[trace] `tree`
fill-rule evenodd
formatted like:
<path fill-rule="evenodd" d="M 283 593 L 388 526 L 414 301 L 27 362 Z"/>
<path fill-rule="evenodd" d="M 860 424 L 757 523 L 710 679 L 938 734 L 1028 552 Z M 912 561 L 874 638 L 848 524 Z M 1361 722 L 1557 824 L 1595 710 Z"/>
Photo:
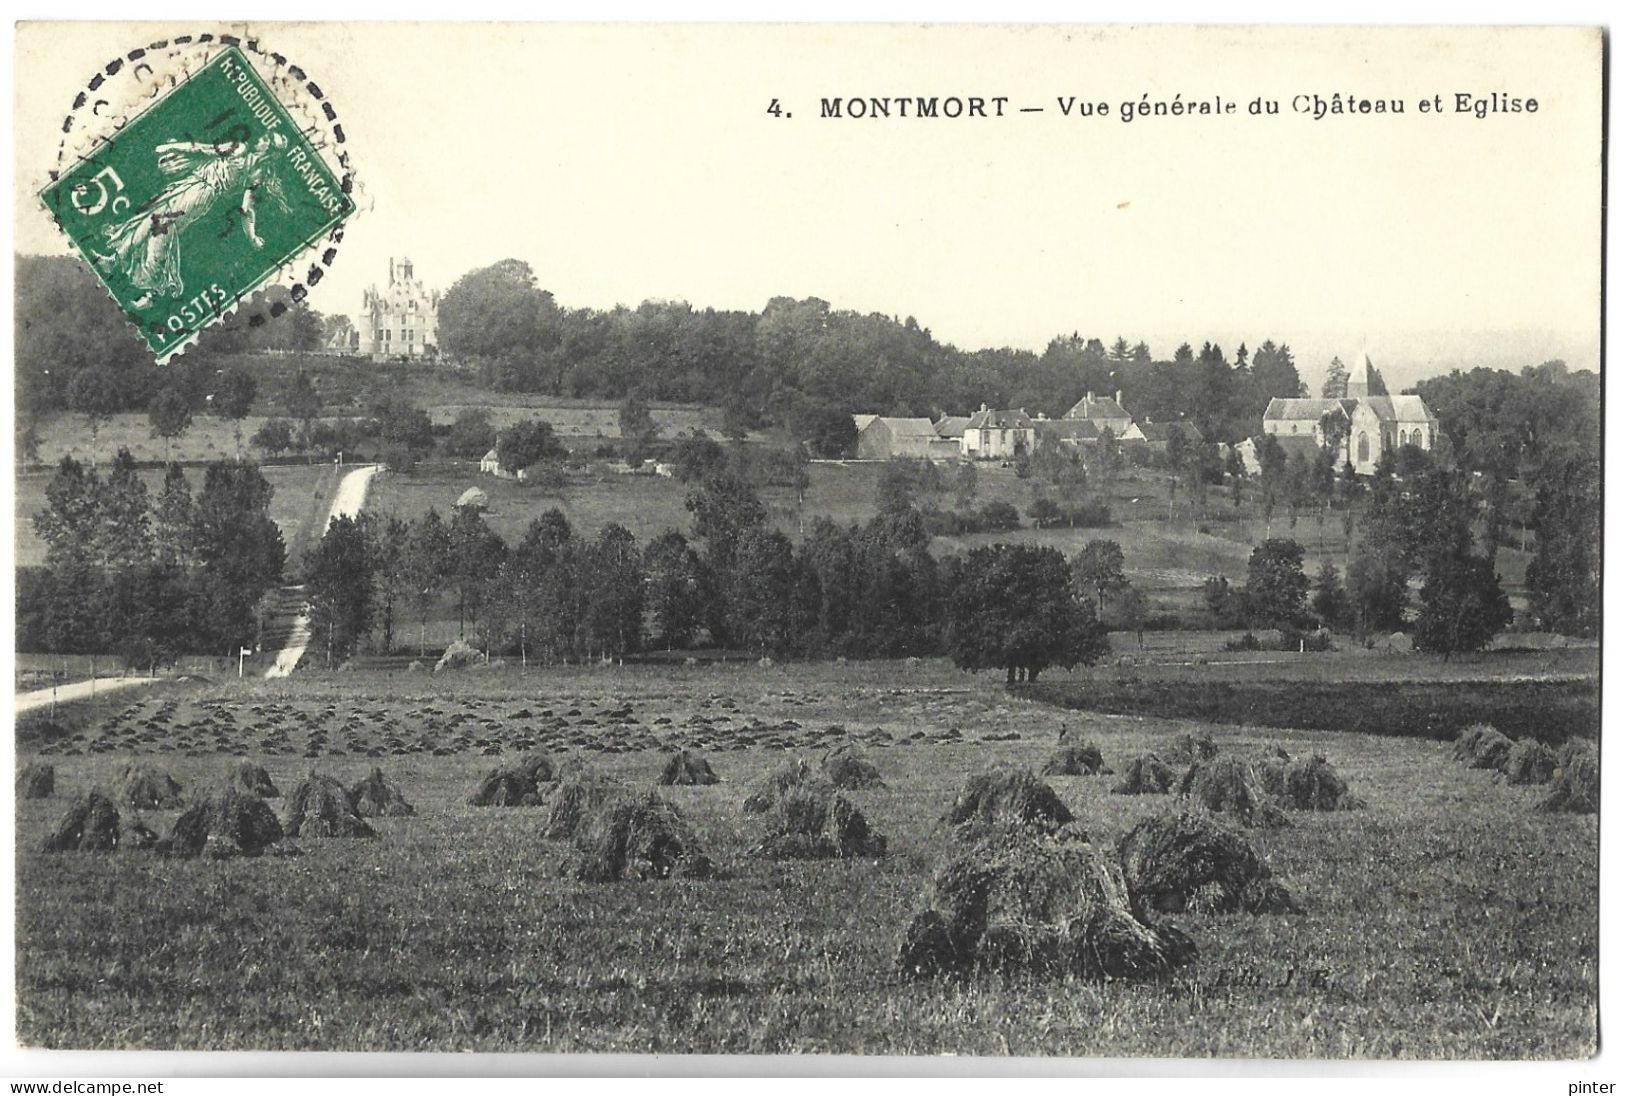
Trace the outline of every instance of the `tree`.
<path fill-rule="evenodd" d="M 1347 368 L 1340 358 L 1334 356 L 1327 369 L 1326 375 L 1321 388 L 1321 397 L 1329 399 L 1342 399 L 1347 397 L 1347 391 L 1349 380 L 1349 373 Z"/>
<path fill-rule="evenodd" d="M 1084 546 L 1072 562 L 1072 572 L 1083 594 L 1093 593 L 1099 611 L 1104 612 L 1107 593 L 1127 583 L 1124 554 L 1121 547 L 1116 541 L 1107 539 L 1093 539 Z"/>
<path fill-rule="evenodd" d="M 667 649 L 687 647 L 693 640 L 702 622 L 703 575 L 701 561 L 682 534 L 670 529 L 649 543 L 644 552 L 643 567 L 649 605 L 657 638 Z"/>
<path fill-rule="evenodd" d="M 1127 340 L 1119 335 L 1108 352 L 1109 359 L 1115 362 L 1123 363 L 1132 360 L 1133 352 Z"/>
<path fill-rule="evenodd" d="M 1594 458 L 1580 454 L 1566 454 L 1550 461 L 1536 474 L 1534 525 L 1540 533 L 1535 553 L 1525 575 L 1535 616 L 1544 629 L 1583 636 L 1596 636 L 1600 625 L 1601 603 L 1601 467 Z"/>
<path fill-rule="evenodd" d="M 1363 544 L 1362 548 L 1348 567 L 1347 582 L 1357 634 L 1364 636 L 1372 633 L 1397 631 L 1403 626 L 1405 609 L 1408 603 L 1408 572 L 1391 556 L 1382 554 Z"/>
<path fill-rule="evenodd" d="M 623 458 L 628 466 L 638 465 L 649 453 L 660 432 L 660 427 L 653 417 L 647 402 L 638 392 L 628 394 L 619 411 L 619 421 Z"/>
<path fill-rule="evenodd" d="M 816 456 L 822 458 L 837 459 L 850 456 L 856 447 L 857 431 L 853 418 L 838 402 L 831 401 L 803 399 L 796 402 L 791 413 L 790 427 L 792 434 Z"/>
<path fill-rule="evenodd" d="M 242 367 L 232 367 L 222 372 L 217 387 L 210 400 L 212 413 L 231 422 L 233 426 L 235 451 L 240 459 L 242 443 L 241 434 L 242 422 L 251 411 L 257 394 L 257 383 L 252 374 Z"/>
<path fill-rule="evenodd" d="M 163 438 L 165 445 L 165 463 L 169 461 L 172 442 L 188 430 L 192 422 L 192 411 L 185 394 L 172 384 L 160 390 L 149 403 L 148 409 L 149 419 L 153 436 Z"/>
<path fill-rule="evenodd" d="M 1004 668 L 1007 682 L 1034 681 L 1047 668 L 1058 665 L 1069 669 L 1079 664 L 1092 664 L 1109 652 L 1110 644 L 1090 604 L 1073 596 L 1071 574 L 1064 557 L 1054 548 L 1029 545 L 1000 544 L 974 549 L 964 559 L 948 598 L 947 644 L 956 666 L 969 670 Z"/>
<path fill-rule="evenodd" d="M 778 655 L 787 652 L 799 631 L 796 604 L 797 573 L 793 548 L 788 538 L 779 531 L 758 524 L 743 528 L 735 550 L 736 566 L 722 576 L 726 588 L 727 634 L 747 649 L 760 655 Z"/>
<path fill-rule="evenodd" d="M 68 384 L 68 403 L 73 410 L 85 416 L 91 435 L 91 452 L 94 463 L 100 426 L 121 408 L 117 379 L 106 366 L 92 366 L 79 371 Z"/>
<path fill-rule="evenodd" d="M 286 419 L 268 417 L 250 439 L 250 444 L 259 448 L 269 456 L 275 457 L 294 448 L 294 437 L 292 428 Z"/>
<path fill-rule="evenodd" d="M 193 541 L 195 520 L 193 499 L 190 484 L 181 465 L 172 463 L 168 467 L 154 513 L 154 543 L 156 560 L 160 566 L 181 570 L 189 568 L 196 562 Z"/>
<path fill-rule="evenodd" d="M 321 414 L 323 406 L 322 398 L 314 382 L 301 368 L 291 380 L 283 396 L 283 405 L 289 416 L 300 423 L 300 448 L 307 448 L 311 445 L 313 421 Z"/>
<path fill-rule="evenodd" d="M 412 524 L 407 542 L 403 578 L 406 584 L 408 599 L 417 611 L 420 628 L 420 658 L 426 654 L 426 634 L 427 620 L 452 571 L 452 544 L 450 532 L 436 510 L 430 509 L 422 518 Z"/>
<path fill-rule="evenodd" d="M 634 536 L 620 524 L 611 523 L 603 528 L 588 554 L 587 565 L 588 584 L 585 627 L 588 649 L 604 654 L 618 656 L 639 649 L 641 642 L 645 595 L 641 553 Z"/>
<path fill-rule="evenodd" d="M 1482 650 L 1512 619 L 1512 610 L 1492 564 L 1487 557 L 1468 553 L 1458 553 L 1446 558 L 1436 559 L 1430 566 L 1423 584 L 1414 639 L 1417 649 L 1440 654 L 1447 660 L 1454 653 Z"/>
<path fill-rule="evenodd" d="M 112 572 L 129 572 L 150 562 L 153 552 L 148 491 L 137 470 L 135 460 L 127 449 L 121 448 L 115 457 L 101 486 L 102 498 L 98 507 L 99 523 L 94 542 L 96 555 L 103 569 Z"/>
<path fill-rule="evenodd" d="M 956 468 L 954 480 L 955 506 L 961 509 L 968 508 L 975 499 L 977 492 L 978 473 L 974 462 L 962 461 Z"/>
<path fill-rule="evenodd" d="M 700 482 L 708 476 L 725 470 L 728 462 L 728 457 L 722 446 L 697 426 L 691 433 L 679 439 L 673 457 L 674 470 L 677 478 L 685 483 Z"/>
<path fill-rule="evenodd" d="M 518 259 L 507 259 L 464 275 L 443 295 L 438 312 L 438 336 L 444 352 L 479 364 L 488 380 L 501 391 L 532 390 L 549 385 L 556 394 L 563 391 L 563 362 L 553 360 L 552 352 L 561 340 L 561 318 L 552 294 L 538 287 L 530 265 Z"/>
<path fill-rule="evenodd" d="M 497 435 L 486 410 L 481 408 L 464 408 L 453 422 L 443 443 L 444 450 L 448 455 L 465 459 L 478 460 L 493 447 Z"/>
<path fill-rule="evenodd" d="M 498 435 L 496 446 L 500 467 L 515 474 L 546 459 L 556 459 L 565 455 L 565 448 L 555 435 L 550 424 L 540 420 L 527 420 L 513 424 Z"/>
<path fill-rule="evenodd" d="M 397 607 L 410 591 L 410 555 L 411 527 L 393 515 L 381 520 L 362 515 L 367 519 L 364 526 L 368 539 L 379 626 L 382 630 L 382 650 L 387 653 L 394 650 Z"/>
<path fill-rule="evenodd" d="M 269 514 L 273 489 L 254 463 L 221 461 L 209 465 L 194 507 L 193 545 L 201 570 L 200 613 L 207 641 L 217 649 L 250 644 L 256 635 L 254 608 L 267 591 L 282 580 L 286 554 L 280 530 Z"/>
<path fill-rule="evenodd" d="M 318 544 L 306 554 L 305 567 L 308 605 L 312 631 L 322 644 L 328 668 L 332 668 L 335 658 L 342 662 L 354 651 L 358 641 L 371 630 L 374 610 L 374 564 L 362 518 L 340 516 L 332 519 Z"/>
<path fill-rule="evenodd" d="M 1309 581 L 1303 571 L 1303 548 L 1295 541 L 1284 538 L 1270 538 L 1257 545 L 1250 554 L 1245 592 L 1250 616 L 1255 625 L 1280 628 L 1297 628 L 1305 617 L 1305 602 Z"/>
<path fill-rule="evenodd" d="M 1349 610 L 1349 595 L 1343 587 L 1336 567 L 1328 560 L 1323 563 L 1314 585 L 1314 591 L 1310 603 L 1313 610 L 1327 629 L 1335 629 L 1343 627 L 1347 619 Z"/>
<path fill-rule="evenodd" d="M 484 607 L 488 580 L 496 571 L 506 554 L 506 545 L 498 535 L 489 528 L 480 512 L 471 506 L 457 509 L 449 525 L 449 561 L 448 576 L 458 596 L 459 636 L 463 636 L 470 625 L 478 626 Z"/>

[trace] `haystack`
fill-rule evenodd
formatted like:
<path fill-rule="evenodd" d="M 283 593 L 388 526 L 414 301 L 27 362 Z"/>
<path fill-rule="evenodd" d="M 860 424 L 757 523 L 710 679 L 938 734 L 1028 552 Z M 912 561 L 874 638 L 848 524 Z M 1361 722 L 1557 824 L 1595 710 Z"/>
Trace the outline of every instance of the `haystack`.
<path fill-rule="evenodd" d="M 1466 761 L 1469 768 L 1502 771 L 1513 746 L 1512 740 L 1492 727 L 1481 725 L 1464 732 L 1457 745 L 1456 756 Z"/>
<path fill-rule="evenodd" d="M 1558 764 L 1557 754 L 1549 747 L 1535 739 L 1526 738 L 1515 741 L 1503 766 L 1502 773 L 1507 783 L 1514 785 L 1543 785 L 1549 782 Z"/>
<path fill-rule="evenodd" d="M 859 753 L 852 744 L 843 744 L 828 751 L 823 757 L 820 764 L 824 777 L 836 788 L 848 790 L 885 787 L 885 783 L 876 767 Z"/>
<path fill-rule="evenodd" d="M 1188 732 L 1177 736 L 1165 754 L 1170 764 L 1176 766 L 1185 766 L 1209 760 L 1217 756 L 1219 750 L 1210 732 L 1204 731 L 1199 735 L 1194 735 Z"/>
<path fill-rule="evenodd" d="M 293 837 L 376 837 L 376 833 L 357 813 L 353 800 L 340 782 L 328 776 L 312 773 L 295 790 L 289 800 L 283 828 L 286 835 Z"/>
<path fill-rule="evenodd" d="M 463 669 L 484 661 L 480 651 L 460 639 L 452 641 L 434 667 L 434 671 Z"/>
<path fill-rule="evenodd" d="M 404 797 L 399 788 L 387 780 L 380 768 L 374 767 L 366 778 L 349 790 L 357 815 L 363 818 L 376 817 L 399 817 L 412 815 L 415 809 Z"/>
<path fill-rule="evenodd" d="M 250 794 L 264 798 L 280 798 L 281 794 L 266 770 L 244 759 L 236 762 L 228 771 L 228 784 Z"/>
<path fill-rule="evenodd" d="M 681 786 L 712 785 L 718 783 L 718 778 L 707 761 L 702 757 L 690 753 L 686 750 L 680 750 L 669 757 L 658 779 L 658 784 L 666 786 Z"/>
<path fill-rule="evenodd" d="M 1001 766 L 972 775 L 966 782 L 944 819 L 952 825 L 973 831 L 1011 827 L 1028 828 L 1040 831 L 1053 831 L 1073 821 L 1074 816 L 1051 787 L 1028 770 Z"/>
<path fill-rule="evenodd" d="M 1060 746 L 1049 758 L 1041 771 L 1042 776 L 1075 776 L 1110 775 L 1114 771 L 1105 764 L 1100 748 L 1093 744 Z"/>
<path fill-rule="evenodd" d="M 27 764 L 18 772 L 15 783 L 16 793 L 20 799 L 50 798 L 54 793 L 54 765 L 36 760 Z"/>
<path fill-rule="evenodd" d="M 788 789 L 810 783 L 826 783 L 824 778 L 804 757 L 797 760 L 771 773 L 760 781 L 743 802 L 743 810 L 748 813 L 761 813 L 770 809 Z"/>
<path fill-rule="evenodd" d="M 1045 836 L 1007 830 L 983 835 L 941 869 L 934 878 L 928 908 L 915 917 L 906 930 L 897 962 L 904 976 L 966 975 L 979 969 L 1011 974 L 1124 978 L 1153 976 L 1194 960 L 1195 948 L 1188 938 L 1171 927 L 1154 926 L 1134 914 L 1121 871 L 1109 856 L 1067 832 Z"/>
<path fill-rule="evenodd" d="M 1254 769 L 1247 761 L 1235 756 L 1214 758 L 1191 765 L 1179 782 L 1178 793 L 1207 809 L 1219 813 L 1232 815 L 1246 827 L 1280 827 L 1288 824 L 1283 812 L 1271 802 Z"/>
<path fill-rule="evenodd" d="M 1128 763 L 1120 780 L 1111 790 L 1116 794 L 1167 794 L 1175 783 L 1175 773 L 1156 753 L 1147 753 L 1136 757 Z"/>
<path fill-rule="evenodd" d="M 1280 788 L 1274 792 L 1280 805 L 1289 809 L 1313 811 L 1338 811 L 1363 809 L 1366 805 L 1364 801 L 1350 792 L 1347 784 L 1323 755 L 1318 754 L 1288 762 L 1281 766 Z M 1267 791 L 1270 781 L 1265 781 Z"/>
<path fill-rule="evenodd" d="M 511 768 L 498 766 L 485 775 L 469 798 L 470 805 L 475 806 L 511 807 L 540 805 L 541 799 L 536 781 L 523 768 Z"/>
<path fill-rule="evenodd" d="M 177 818 L 168 836 L 159 843 L 159 850 L 167 855 L 189 858 L 204 856 L 215 859 L 259 855 L 270 845 L 283 839 L 283 831 L 270 807 L 262 797 L 235 786 L 229 786 L 222 790 L 199 798 Z"/>
<path fill-rule="evenodd" d="M 604 883 L 625 880 L 648 880 L 672 878 L 707 878 L 715 869 L 677 808 L 652 791 L 636 793 L 620 788 L 590 808 L 575 831 L 573 849 L 562 865 L 563 872 L 582 882 Z"/>
<path fill-rule="evenodd" d="M 583 763 L 569 765 L 560 770 L 559 778 L 547 793 L 545 804 L 547 815 L 543 825 L 543 835 L 550 840 L 574 837 L 589 815 L 617 794 L 626 790 L 622 783 Z"/>
<path fill-rule="evenodd" d="M 553 760 L 544 752 L 537 751 L 525 755 L 519 762 L 518 771 L 539 787 L 542 783 L 549 783 L 555 780 L 557 773 Z"/>
<path fill-rule="evenodd" d="M 92 791 L 75 800 L 54 829 L 43 841 L 41 847 L 43 852 L 82 851 L 110 851 L 118 846 L 120 838 L 120 814 L 110 800 L 98 791 Z"/>
<path fill-rule="evenodd" d="M 1542 811 L 1579 813 L 1597 813 L 1600 796 L 1600 777 L 1598 753 L 1595 745 L 1587 741 L 1572 738 L 1558 753 L 1557 766 L 1552 775 L 1549 792 L 1537 806 Z"/>
<path fill-rule="evenodd" d="M 752 854 L 770 859 L 835 859 L 880 857 L 886 854 L 887 838 L 872 829 L 859 809 L 828 785 L 797 785 L 785 790 L 765 815 L 763 837 L 752 850 Z"/>
<path fill-rule="evenodd" d="M 1271 913 L 1300 911 L 1296 901 L 1272 878 L 1268 867 L 1247 839 L 1206 812 L 1167 812 L 1144 819 L 1120 840 L 1118 850 L 1133 907 L 1142 919 L 1156 912 L 1170 913 L 1183 911 Z"/>
<path fill-rule="evenodd" d="M 138 763 L 133 763 L 125 767 L 119 779 L 118 796 L 120 804 L 136 809 L 174 809 L 182 806 L 182 787 L 167 772 Z"/>
<path fill-rule="evenodd" d="M 1254 767 L 1262 787 L 1268 795 L 1278 798 L 1285 794 L 1286 778 L 1286 770 L 1292 756 L 1283 748 L 1278 746 L 1267 746 L 1260 753 L 1255 761 Z"/>

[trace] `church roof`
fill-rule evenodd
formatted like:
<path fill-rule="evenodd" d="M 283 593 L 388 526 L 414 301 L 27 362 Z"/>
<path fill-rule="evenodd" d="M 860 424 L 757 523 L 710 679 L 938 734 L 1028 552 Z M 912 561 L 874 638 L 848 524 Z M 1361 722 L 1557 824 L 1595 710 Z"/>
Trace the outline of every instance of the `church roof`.
<path fill-rule="evenodd" d="M 1421 397 L 1416 395 L 1364 397 L 1360 402 L 1371 409 L 1380 421 L 1389 422 L 1437 422 L 1436 418 Z"/>
<path fill-rule="evenodd" d="M 1346 417 L 1352 413 L 1354 407 L 1359 401 L 1355 399 L 1297 398 L 1278 398 L 1272 398 L 1264 413 L 1265 421 L 1308 421 L 1319 422 L 1327 413 L 1341 413 Z"/>

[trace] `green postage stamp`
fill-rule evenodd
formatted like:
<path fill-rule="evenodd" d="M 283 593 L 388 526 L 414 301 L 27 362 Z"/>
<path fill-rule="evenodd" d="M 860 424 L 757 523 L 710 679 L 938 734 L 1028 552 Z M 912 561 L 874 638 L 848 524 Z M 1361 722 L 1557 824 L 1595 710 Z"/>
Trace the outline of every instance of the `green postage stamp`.
<path fill-rule="evenodd" d="M 239 49 L 230 46 L 219 53 L 66 170 L 40 194 L 46 206 L 162 363 L 340 224 L 356 207 L 343 185 Z"/>

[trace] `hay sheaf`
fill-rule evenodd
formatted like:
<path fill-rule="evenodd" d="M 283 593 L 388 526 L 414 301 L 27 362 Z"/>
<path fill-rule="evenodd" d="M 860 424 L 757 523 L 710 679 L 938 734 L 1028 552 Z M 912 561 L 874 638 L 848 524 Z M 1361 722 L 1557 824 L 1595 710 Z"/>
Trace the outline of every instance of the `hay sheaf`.
<path fill-rule="evenodd" d="M 765 815 L 763 837 L 752 850 L 753 855 L 771 859 L 826 859 L 871 858 L 885 856 L 887 849 L 887 837 L 871 828 L 861 811 L 830 785 L 802 785 L 786 789 Z"/>
<path fill-rule="evenodd" d="M 1525 738 L 1514 742 L 1501 771 L 1507 783 L 1513 785 L 1543 785 L 1549 782 L 1558 766 L 1558 754 L 1549 747 L 1535 739 Z"/>
<path fill-rule="evenodd" d="M 258 856 L 270 846 L 283 839 L 283 831 L 270 807 L 263 798 L 233 785 L 199 798 L 176 819 L 170 832 L 157 846 L 164 855 L 188 858 L 206 856 L 213 859 L 223 859 L 241 856 Z"/>
<path fill-rule="evenodd" d="M 54 783 L 55 773 L 54 766 L 49 763 L 38 761 L 33 761 L 24 766 L 18 773 L 15 782 L 16 795 L 22 799 L 50 798 L 54 793 Z"/>
<path fill-rule="evenodd" d="M 668 757 L 657 782 L 664 786 L 689 786 L 712 785 L 718 783 L 718 778 L 706 759 L 690 753 L 686 750 L 680 750 Z"/>
<path fill-rule="evenodd" d="M 412 815 L 415 809 L 404 797 L 399 788 L 390 782 L 382 773 L 380 768 L 374 767 L 366 778 L 349 790 L 356 814 L 362 818 L 377 817 L 400 817 Z"/>
<path fill-rule="evenodd" d="M 1285 815 L 1270 799 L 1253 767 L 1240 757 L 1224 756 L 1193 764 L 1181 778 L 1178 788 L 1179 794 L 1211 811 L 1236 817 L 1243 825 L 1251 827 L 1279 827 L 1289 825 Z"/>
<path fill-rule="evenodd" d="M 1121 839 L 1118 850 L 1133 907 L 1142 919 L 1156 913 L 1175 913 L 1184 911 L 1270 913 L 1301 912 L 1301 907 L 1277 881 L 1246 837 L 1205 812 L 1167 812 L 1143 820 Z"/>
<path fill-rule="evenodd" d="M 1512 740 L 1488 724 L 1476 724 L 1464 729 L 1457 738 L 1453 752 L 1455 759 L 1466 762 L 1469 768 L 1502 771 L 1513 746 Z"/>
<path fill-rule="evenodd" d="M 45 853 L 70 851 L 91 852 L 111 851 L 120 844 L 120 814 L 110 799 L 99 791 L 92 791 L 75 800 L 49 835 L 42 840 L 41 848 Z"/>
<path fill-rule="evenodd" d="M 524 755 L 516 768 L 536 786 L 539 794 L 541 784 L 553 782 L 557 777 L 557 768 L 549 755 L 538 751 Z"/>
<path fill-rule="evenodd" d="M 1172 769 L 1156 753 L 1147 753 L 1134 758 L 1127 765 L 1119 782 L 1111 789 L 1114 794 L 1167 794 L 1173 786 L 1176 778 Z"/>
<path fill-rule="evenodd" d="M 118 796 L 120 804 L 139 810 L 159 810 L 183 807 L 182 788 L 167 772 L 138 763 L 132 763 L 123 769 L 118 784 Z"/>
<path fill-rule="evenodd" d="M 633 792 L 620 788 L 589 810 L 575 831 L 573 848 L 562 864 L 563 873 L 583 882 L 602 883 L 629 880 L 651 880 L 673 878 L 704 879 L 714 874 L 714 865 L 702 850 L 679 810 L 653 791 Z"/>
<path fill-rule="evenodd" d="M 484 661 L 479 651 L 461 639 L 456 639 L 448 646 L 434 667 L 434 672 L 438 673 L 444 670 L 453 670 L 464 669 Z"/>
<path fill-rule="evenodd" d="M 1323 755 L 1317 753 L 1309 757 L 1289 761 L 1282 765 L 1279 788 L 1274 791 L 1278 803 L 1287 809 L 1310 811 L 1340 811 L 1365 809 L 1365 801 L 1351 792 L 1347 784 Z M 1265 788 L 1270 791 L 1270 780 L 1265 780 Z"/>
<path fill-rule="evenodd" d="M 1189 939 L 1171 927 L 1152 925 L 1133 913 L 1122 872 L 1109 856 L 1067 830 L 1050 836 L 1012 828 L 985 834 L 952 859 L 935 875 L 927 907 L 908 924 L 898 955 L 898 968 L 908 977 L 966 975 L 981 970 L 1017 975 L 1054 977 L 1070 974 L 1094 979 L 1152 977 L 1194 960 L 1196 949 Z"/>
<path fill-rule="evenodd" d="M 1091 744 L 1063 744 L 1048 758 L 1039 775 L 1048 776 L 1062 775 L 1074 776 L 1112 775 L 1113 771 L 1105 762 L 1101 751 L 1097 745 Z"/>
<path fill-rule="evenodd" d="M 1011 825 L 1045 831 L 1053 831 L 1073 821 L 1074 816 L 1051 787 L 1029 770 L 1002 766 L 970 776 L 944 817 L 948 823 L 962 829 L 994 829 Z"/>
<path fill-rule="evenodd" d="M 789 789 L 808 784 L 826 784 L 825 778 L 804 757 L 774 771 L 757 783 L 742 805 L 745 813 L 760 813 L 770 810 L 781 796 Z"/>
<path fill-rule="evenodd" d="M 1219 750 L 1210 732 L 1204 731 L 1199 735 L 1194 735 L 1188 732 L 1177 736 L 1164 754 L 1171 765 L 1186 766 L 1210 760 L 1218 756 Z"/>
<path fill-rule="evenodd" d="M 234 763 L 228 771 L 228 784 L 250 794 L 264 798 L 281 798 L 281 792 L 273 782 L 266 769 L 245 759 Z"/>
<path fill-rule="evenodd" d="M 283 827 L 285 834 L 292 837 L 318 837 L 373 838 L 377 836 L 369 824 L 357 814 L 355 805 L 348 792 L 340 782 L 328 776 L 313 773 L 300 783 L 289 800 Z"/>
<path fill-rule="evenodd" d="M 544 837 L 555 840 L 574 837 L 590 815 L 611 799 L 626 792 L 624 784 L 583 763 L 574 763 L 560 770 L 559 778 L 546 795 L 544 805 L 547 813 L 542 828 Z"/>
<path fill-rule="evenodd" d="M 483 777 L 469 798 L 470 805 L 478 807 L 511 807 L 540 805 L 541 799 L 537 782 L 525 769 L 500 766 L 491 770 Z"/>
<path fill-rule="evenodd" d="M 846 744 L 832 749 L 823 756 L 820 765 L 824 778 L 838 789 L 849 790 L 886 787 L 877 767 L 870 762 L 852 745 Z"/>
<path fill-rule="evenodd" d="M 1536 807 L 1541 811 L 1579 813 L 1596 813 L 1599 807 L 1600 791 L 1600 776 L 1598 752 L 1594 744 L 1581 740 L 1569 740 L 1558 753 L 1558 764 L 1552 775 L 1549 792 Z"/>

